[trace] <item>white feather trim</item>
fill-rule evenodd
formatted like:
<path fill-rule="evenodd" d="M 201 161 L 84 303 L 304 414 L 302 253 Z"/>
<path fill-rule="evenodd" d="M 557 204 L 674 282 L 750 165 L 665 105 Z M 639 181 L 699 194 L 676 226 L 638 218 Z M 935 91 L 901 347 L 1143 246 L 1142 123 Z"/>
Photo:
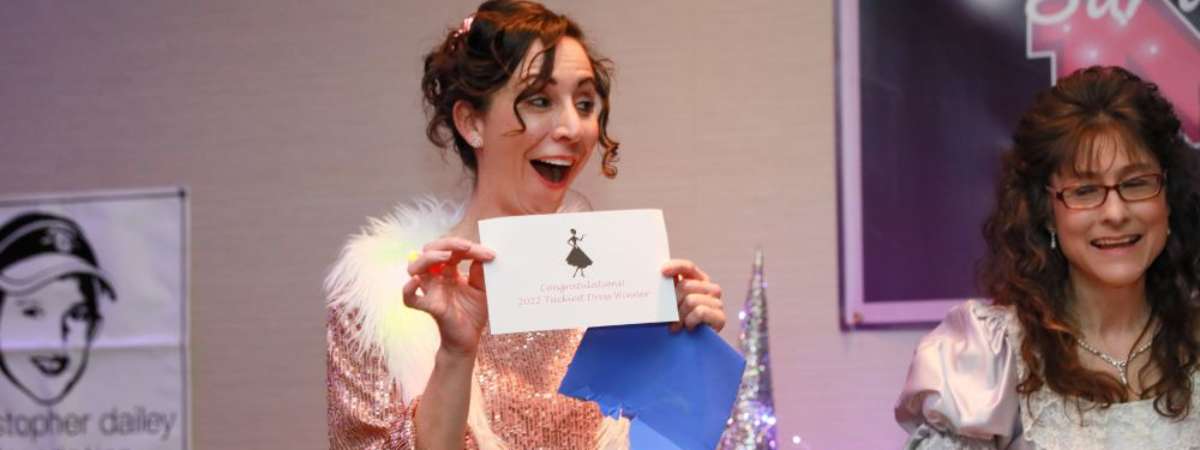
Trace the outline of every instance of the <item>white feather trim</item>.
<path fill-rule="evenodd" d="M 374 348 L 383 356 L 389 373 L 401 388 L 404 403 L 408 403 L 423 391 L 431 374 L 440 339 L 436 324 L 427 313 L 408 308 L 403 304 L 402 289 L 409 279 L 407 271 L 409 252 L 420 250 L 423 245 L 442 236 L 461 219 L 463 212 L 462 204 L 426 197 L 407 205 L 399 205 L 392 214 L 379 219 L 372 218 L 360 233 L 351 237 L 343 249 L 340 258 L 324 282 L 330 305 L 345 314 L 355 314 L 361 327 L 352 331 L 352 339 L 359 356 Z"/>

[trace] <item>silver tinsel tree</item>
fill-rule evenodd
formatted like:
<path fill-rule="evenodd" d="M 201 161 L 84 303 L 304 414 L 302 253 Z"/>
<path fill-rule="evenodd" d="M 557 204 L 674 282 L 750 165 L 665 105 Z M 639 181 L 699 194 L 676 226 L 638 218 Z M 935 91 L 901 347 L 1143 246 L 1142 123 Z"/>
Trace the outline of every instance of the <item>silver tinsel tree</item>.
<path fill-rule="evenodd" d="M 734 407 L 719 448 L 727 450 L 777 449 L 776 419 L 774 410 L 768 344 L 767 310 L 763 269 L 764 258 L 761 249 L 756 249 L 748 297 L 739 316 L 741 324 L 740 343 L 746 363 L 745 369 Z"/>

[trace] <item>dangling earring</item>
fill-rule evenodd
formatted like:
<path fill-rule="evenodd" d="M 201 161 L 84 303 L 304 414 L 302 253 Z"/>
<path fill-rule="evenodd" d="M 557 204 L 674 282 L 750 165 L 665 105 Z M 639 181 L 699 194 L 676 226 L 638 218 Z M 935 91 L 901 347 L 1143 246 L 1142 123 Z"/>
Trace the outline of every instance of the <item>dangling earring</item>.
<path fill-rule="evenodd" d="M 1057 247 L 1056 232 L 1052 230 L 1050 232 L 1051 237 L 1050 248 L 1052 249 L 1056 249 Z"/>

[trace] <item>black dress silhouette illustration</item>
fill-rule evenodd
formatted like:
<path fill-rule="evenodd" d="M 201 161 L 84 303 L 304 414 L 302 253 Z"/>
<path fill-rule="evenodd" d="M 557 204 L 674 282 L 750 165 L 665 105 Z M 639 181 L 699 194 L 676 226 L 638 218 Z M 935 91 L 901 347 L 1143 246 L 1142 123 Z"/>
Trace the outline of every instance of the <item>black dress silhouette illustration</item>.
<path fill-rule="evenodd" d="M 583 270 L 592 264 L 592 261 L 583 250 L 579 248 L 578 243 L 583 240 L 585 235 L 576 236 L 576 229 L 570 229 L 571 237 L 566 241 L 572 248 L 566 259 L 567 263 L 576 268 L 571 278 L 580 277 L 585 277 Z"/>

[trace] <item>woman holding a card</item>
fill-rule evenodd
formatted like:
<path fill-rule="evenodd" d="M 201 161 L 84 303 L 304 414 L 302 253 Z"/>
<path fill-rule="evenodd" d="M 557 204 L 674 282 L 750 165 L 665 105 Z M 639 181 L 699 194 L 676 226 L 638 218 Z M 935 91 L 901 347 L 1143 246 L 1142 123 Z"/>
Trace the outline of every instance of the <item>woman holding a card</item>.
<path fill-rule="evenodd" d="M 330 440 L 333 448 L 627 448 L 628 422 L 605 417 L 595 404 L 561 396 L 556 391 L 583 332 L 575 330 L 489 335 L 482 265 L 498 256 L 478 243 L 478 221 L 496 217 L 559 212 L 572 182 L 599 146 L 601 171 L 610 178 L 616 176 L 617 144 L 607 133 L 610 66 L 590 51 L 578 24 L 531 1 L 486 1 L 426 57 L 422 89 L 431 114 L 426 133 L 436 145 L 454 150 L 473 177 L 473 193 L 464 206 L 429 199 L 376 222 L 350 241 L 329 278 L 328 380 Z M 719 330 L 725 323 L 720 287 L 689 260 L 671 260 L 662 269 L 663 276 L 676 279 L 681 327 L 693 328 L 704 324 Z"/>
<path fill-rule="evenodd" d="M 1038 96 L 1014 133 L 1014 148 L 1004 156 L 995 209 L 984 228 L 989 250 L 982 271 L 983 287 L 993 302 L 969 301 L 951 311 L 943 323 L 919 343 L 895 416 L 911 436 L 908 448 L 935 449 L 980 448 L 1079 449 L 1089 448 L 1194 449 L 1200 444 L 1200 168 L 1195 150 L 1186 143 L 1172 106 L 1153 85 L 1118 67 L 1093 67 L 1075 72 Z"/>

